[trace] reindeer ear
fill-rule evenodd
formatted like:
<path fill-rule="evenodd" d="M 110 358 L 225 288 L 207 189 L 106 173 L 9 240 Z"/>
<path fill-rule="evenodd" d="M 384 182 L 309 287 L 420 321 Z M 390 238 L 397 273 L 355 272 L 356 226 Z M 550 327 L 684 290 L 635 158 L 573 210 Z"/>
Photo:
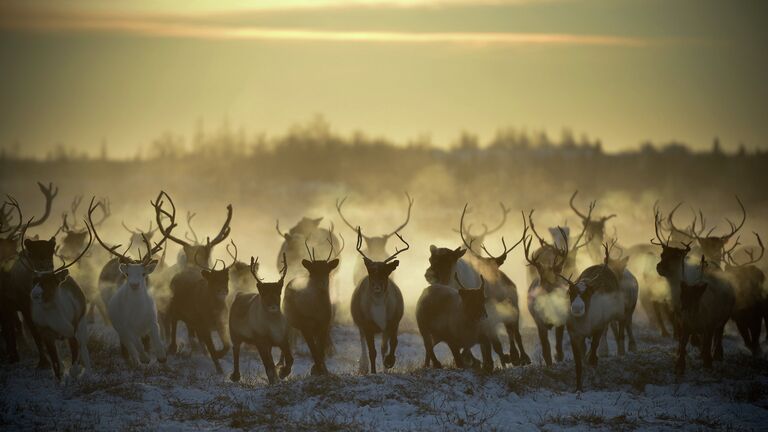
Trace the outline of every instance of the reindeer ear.
<path fill-rule="evenodd" d="M 387 264 L 387 268 L 389 272 L 390 273 L 394 271 L 399 265 L 399 260 L 395 260 Z"/>
<path fill-rule="evenodd" d="M 48 241 L 51 245 L 55 247 L 56 243 L 56 239 L 55 236 L 52 236 Z"/>
<path fill-rule="evenodd" d="M 335 259 L 328 262 L 329 267 L 331 270 L 335 269 L 338 265 L 339 263 L 339 259 Z"/>
<path fill-rule="evenodd" d="M 31 245 L 32 240 L 28 239 L 25 239 L 24 242 L 25 249 L 29 249 Z"/>
<path fill-rule="evenodd" d="M 151 260 L 149 263 L 144 266 L 144 269 L 146 274 L 150 274 L 155 270 L 158 263 L 158 261 L 156 260 Z"/>
<path fill-rule="evenodd" d="M 507 257 L 507 255 L 505 254 L 501 256 L 496 258 L 495 259 L 496 265 L 500 267 L 502 265 L 503 265 Z"/>
<path fill-rule="evenodd" d="M 457 258 L 461 258 L 466 253 L 467 249 L 463 249 L 460 247 L 459 247 L 455 250 L 454 251 L 457 256 Z"/>
<path fill-rule="evenodd" d="M 630 256 L 623 257 L 620 261 L 622 265 L 622 266 L 626 266 L 630 258 Z"/>
<path fill-rule="evenodd" d="M 304 259 L 302 261 L 303 268 L 304 267 L 308 270 L 310 270 L 311 262 L 311 261 Z"/>
<path fill-rule="evenodd" d="M 436 252 L 438 248 L 433 244 L 431 245 L 430 246 L 430 253 L 433 254 Z"/>
<path fill-rule="evenodd" d="M 313 219 L 312 222 L 313 222 L 315 226 L 319 226 L 323 219 L 323 217 L 319 217 L 321 218 Z"/>
<path fill-rule="evenodd" d="M 373 263 L 373 261 L 364 256 L 363 259 L 365 265 L 367 270 Z"/>

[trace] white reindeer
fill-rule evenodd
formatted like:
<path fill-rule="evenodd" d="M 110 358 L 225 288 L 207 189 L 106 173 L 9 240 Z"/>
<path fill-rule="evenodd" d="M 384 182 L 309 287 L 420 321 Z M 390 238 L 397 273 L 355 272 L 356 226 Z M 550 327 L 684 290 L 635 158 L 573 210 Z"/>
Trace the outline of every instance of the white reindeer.
<path fill-rule="evenodd" d="M 357 250 L 362 257 L 368 275 L 361 280 L 352 295 L 351 302 L 351 312 L 353 320 L 357 326 L 360 334 L 361 352 L 359 367 L 360 373 L 368 373 L 370 362 L 370 369 L 372 373 L 376 374 L 376 363 L 375 334 L 382 333 L 381 351 L 383 365 L 387 370 L 393 367 L 396 359 L 395 354 L 398 342 L 397 336 L 399 324 L 403 316 L 404 306 L 402 294 L 398 286 L 391 280 L 390 275 L 399 266 L 399 261 L 394 259 L 399 254 L 409 249 L 409 245 L 398 232 L 394 234 L 407 246 L 402 249 L 397 249 L 395 253 L 382 261 L 374 261 L 367 257 L 362 250 L 363 236 L 359 226 L 357 232 Z"/>

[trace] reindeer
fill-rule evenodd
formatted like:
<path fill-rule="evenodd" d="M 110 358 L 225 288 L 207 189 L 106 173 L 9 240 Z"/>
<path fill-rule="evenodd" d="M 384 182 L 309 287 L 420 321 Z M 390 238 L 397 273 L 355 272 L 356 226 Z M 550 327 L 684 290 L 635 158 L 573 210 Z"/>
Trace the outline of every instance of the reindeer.
<path fill-rule="evenodd" d="M 618 287 L 622 295 L 623 303 L 623 312 L 622 317 L 618 320 L 610 323 L 617 345 L 617 354 L 622 357 L 625 353 L 625 332 L 627 336 L 628 342 L 626 349 L 632 352 L 636 351 L 636 342 L 634 338 L 632 325 L 633 315 L 637 304 L 639 287 L 637 280 L 627 266 L 630 256 L 623 256 L 623 250 L 615 244 L 618 242 L 615 236 L 609 244 L 604 244 L 605 254 L 604 264 L 612 273 L 616 278 L 618 282 Z M 600 346 L 600 355 L 608 355 L 607 328 L 603 334 Z M 610 253 L 616 248 L 619 252 L 619 258 L 613 258 Z"/>
<path fill-rule="evenodd" d="M 729 252 L 725 261 L 725 273 L 730 275 L 735 291 L 735 303 L 732 317 L 744 341 L 746 347 L 752 352 L 753 356 L 761 355 L 760 336 L 763 321 L 768 315 L 768 297 L 764 291 L 765 275 L 761 269 L 754 265 L 762 259 L 765 252 L 765 248 L 760 237 L 757 233 L 753 233 L 757 239 L 758 244 L 761 250 L 756 258 L 754 248 L 744 249 L 744 254 L 748 255 L 749 260 L 741 263 L 734 259 L 733 254 Z"/>
<path fill-rule="evenodd" d="M 342 236 L 342 247 L 334 254 L 334 244 L 332 235 L 329 231 L 327 241 L 330 247 L 329 254 L 325 260 L 317 260 L 313 249 L 309 245 L 310 239 L 305 239 L 305 246 L 309 259 L 302 259 L 301 264 L 308 272 L 308 276 L 300 276 L 290 280 L 286 288 L 283 303 L 283 310 L 289 324 L 301 333 L 313 358 L 312 375 L 319 375 L 328 373 L 325 363 L 325 358 L 330 338 L 330 327 L 333 315 L 330 294 L 330 274 L 339 264 L 338 256 L 344 248 Z M 289 264 L 291 258 L 286 258 Z"/>
<path fill-rule="evenodd" d="M 483 223 L 483 232 L 476 234 L 471 233 L 472 225 L 464 225 L 463 220 L 458 230 L 454 228 L 454 232 L 461 234 L 462 236 L 466 236 L 470 244 L 476 245 L 472 252 L 480 256 L 482 252 L 480 245 L 484 244 L 485 238 L 489 235 L 497 232 L 506 224 L 507 216 L 512 211 L 501 202 L 499 202 L 502 215 L 501 221 L 492 229 L 488 228 L 487 224 Z"/>
<path fill-rule="evenodd" d="M 229 235 L 232 216 L 232 205 L 227 205 L 227 218 L 213 241 L 208 237 L 204 245 L 191 244 L 175 236 L 163 224 L 163 217 L 173 218 L 176 213 L 175 206 L 170 196 L 162 190 L 155 203 L 156 223 L 163 236 L 182 246 L 186 257 L 185 265 L 178 268 L 170 283 L 170 298 L 156 298 L 166 333 L 171 341 L 167 351 L 174 355 L 177 349 L 176 334 L 178 321 L 183 321 L 187 327 L 190 337 L 196 335 L 206 346 L 211 356 L 217 371 L 222 372 L 218 360 L 225 355 L 229 348 L 223 314 L 226 309 L 226 298 L 228 291 L 228 274 L 230 267 L 225 266 L 222 271 L 209 268 L 210 257 L 213 247 L 224 241 Z M 211 335 L 211 330 L 217 330 L 223 345 L 222 350 L 214 350 Z M 166 199 L 171 207 L 171 213 L 163 209 L 161 198 Z"/>
<path fill-rule="evenodd" d="M 587 251 L 594 262 L 602 262 L 602 255 L 601 246 L 604 241 L 605 235 L 605 222 L 617 216 L 614 214 L 594 219 L 592 219 L 591 214 L 585 215 L 574 206 L 574 200 L 578 193 L 578 190 L 573 193 L 569 201 L 569 204 L 572 210 L 582 219 L 582 223 L 586 231 Z"/>
<path fill-rule="evenodd" d="M 424 367 L 443 368 L 434 352 L 434 346 L 441 342 L 445 342 L 449 347 L 453 356 L 456 367 L 463 368 L 470 366 L 464 362 L 463 351 L 468 353 L 475 344 L 480 344 L 483 362 L 483 370 L 490 373 L 494 367 L 493 360 L 491 356 L 491 344 L 482 328 L 482 321 L 487 317 L 484 279 L 480 275 L 480 287 L 476 289 L 468 289 L 460 282 L 458 273 L 454 273 L 454 280 L 459 287 L 458 289 L 442 284 L 432 284 L 423 291 L 417 303 L 416 312 L 417 325 L 422 336 L 425 349 L 425 358 Z"/>
<path fill-rule="evenodd" d="M 368 374 L 369 364 L 371 373 L 376 373 L 376 360 L 375 337 L 376 333 L 382 333 L 381 353 L 384 368 L 391 369 L 394 365 L 396 360 L 395 353 L 398 343 L 398 327 L 403 315 L 404 307 L 403 297 L 399 288 L 390 278 L 391 273 L 398 267 L 399 261 L 394 258 L 411 247 L 398 232 L 394 233 L 406 246 L 402 249 L 396 249 L 395 253 L 380 261 L 374 261 L 363 252 L 362 247 L 364 236 L 358 226 L 356 249 L 362 257 L 368 275 L 361 280 L 352 294 L 350 310 L 354 322 L 357 326 L 360 334 L 361 352 L 359 367 L 360 374 Z"/>
<path fill-rule="evenodd" d="M 558 250 L 569 249 L 565 246 L 571 241 L 569 227 L 559 227 L 547 228 L 553 240 L 551 244 L 541 237 L 536 230 L 532 217 L 535 210 L 532 209 L 529 213 L 528 218 L 528 223 L 533 234 L 538 240 L 540 247 L 533 252 L 533 258 L 550 264 L 557 257 Z M 573 274 L 577 273 L 576 259 L 578 250 L 586 246 L 589 243 L 580 243 L 587 229 L 584 227 L 574 244 L 574 248 L 569 252 L 563 265 L 562 273 Z M 537 275 L 536 268 L 532 266 L 528 266 L 528 273 L 529 281 L 533 282 Z M 595 206 L 596 202 L 589 203 L 588 217 L 590 217 Z"/>
<path fill-rule="evenodd" d="M 17 313 L 14 309 L 8 292 L 10 288 L 9 281 L 9 272 L 18 258 L 17 246 L 19 242 L 19 232 L 23 225 L 23 220 L 19 204 L 13 197 L 7 196 L 9 201 L 3 204 L 0 213 L 2 217 L 0 224 L 0 322 L 7 353 L 11 353 L 11 345 L 15 345 L 15 333 L 21 329 Z M 18 222 L 14 227 L 10 222 L 14 207 L 18 213 Z M 5 207 L 10 207 L 9 212 L 5 211 Z"/>
<path fill-rule="evenodd" d="M 566 265 L 572 265 L 569 256 L 585 245 L 579 245 L 587 229 L 587 224 L 583 228 L 571 250 L 568 237 L 563 230 L 560 237 L 564 240 L 562 246 L 545 242 L 535 231 L 535 225 L 532 218 L 533 210 L 529 212 L 527 221 L 524 213 L 522 213 L 525 230 L 530 225 L 534 234 L 523 239 L 524 255 L 529 266 L 535 270 L 536 277 L 529 286 L 527 300 L 528 309 L 536 324 L 542 351 L 542 355 L 547 366 L 552 366 L 552 357 L 548 331 L 555 328 L 555 361 L 562 361 L 564 357 L 562 346 L 563 337 L 568 316 L 568 296 L 567 287 L 559 277 Z M 537 254 L 531 254 L 531 247 L 534 235 L 538 238 L 541 245 L 541 252 Z M 590 203 L 590 215 L 595 203 Z"/>
<path fill-rule="evenodd" d="M 209 268 L 211 255 L 213 248 L 224 241 L 229 235 L 231 230 L 230 225 L 233 213 L 231 204 L 227 205 L 227 213 L 226 218 L 221 228 L 214 238 L 206 237 L 205 245 L 191 240 L 186 241 L 174 235 L 163 226 L 163 219 L 176 214 L 176 207 L 170 196 L 162 190 L 160 196 L 167 200 L 171 208 L 170 213 L 159 206 L 155 206 L 155 222 L 161 234 L 182 247 L 184 260 L 166 271 L 170 276 L 170 282 L 171 292 L 160 292 L 155 297 L 161 322 L 164 335 L 175 342 L 175 326 L 165 319 L 173 293 L 174 286 L 187 285 L 193 286 L 200 283 L 205 284 L 205 279 L 201 274 L 201 269 Z M 226 347 L 225 325 L 223 321 L 218 325 L 217 332 Z M 176 347 L 174 343 L 169 348 L 171 354 L 175 353 Z M 195 335 L 192 329 L 188 329 L 190 338 Z M 190 219 L 188 214 L 188 223 Z"/>
<path fill-rule="evenodd" d="M 258 293 L 237 293 L 230 309 L 229 320 L 229 329 L 232 341 L 233 353 L 233 371 L 229 379 L 235 382 L 240 381 L 240 345 L 245 342 L 255 345 L 258 350 L 270 384 L 276 383 L 278 378 L 283 379 L 290 375 L 294 359 L 291 352 L 288 323 L 280 308 L 280 302 L 285 276 L 287 272 L 287 262 L 286 258 L 280 272 L 281 278 L 276 282 L 266 282 L 258 277 L 258 259 L 251 258 L 249 270 L 256 282 Z M 281 364 L 278 371 L 275 366 L 271 349 L 278 346 L 281 350 Z"/>
<path fill-rule="evenodd" d="M 254 280 L 250 265 L 236 259 L 237 251 L 233 254 L 227 246 L 226 250 L 229 256 L 233 259 L 234 263 L 230 268 L 230 274 L 229 276 L 231 289 L 227 299 L 227 305 L 231 306 L 238 293 L 251 293 L 255 292 Z M 255 262 L 256 267 L 254 271 L 258 272 L 259 267 L 259 263 Z"/>
<path fill-rule="evenodd" d="M 44 207 L 44 211 L 43 215 L 36 219 L 34 219 L 28 224 L 27 228 L 34 228 L 40 226 L 45 223 L 50 215 L 53 201 L 60 190 L 51 183 L 47 186 L 40 182 L 36 182 L 45 200 Z M 15 207 L 11 201 L 7 203 L 4 203 L 0 209 L 0 234 L 4 233 L 6 228 L 4 227 L 11 227 L 10 219 Z M 23 225 L 23 221 L 19 221 L 19 227 L 16 231 Z"/>
<path fill-rule="evenodd" d="M 20 312 L 32 335 L 38 352 L 39 360 L 37 367 L 41 369 L 49 368 L 50 364 L 44 350 L 45 348 L 43 341 L 32 319 L 30 293 L 35 286 L 33 283 L 36 276 L 36 271 L 47 272 L 52 272 L 54 268 L 53 257 L 57 248 L 55 234 L 49 240 L 34 240 L 25 238 L 27 230 L 36 223 L 31 218 L 25 225 L 21 232 L 18 240 L 21 245 L 21 251 L 13 263 L 8 262 L 10 268 L 4 276 L 3 287 L 3 311 L 9 321 L 5 325 L 16 325 L 15 315 Z M 19 358 L 16 340 L 16 332 L 6 328 L 4 332 L 9 358 L 12 363 L 18 362 Z M 19 219 L 23 221 L 21 210 L 17 207 L 19 214 Z M 17 202 L 11 200 L 17 206 Z"/>
<path fill-rule="evenodd" d="M 33 288 L 29 294 L 31 301 L 30 313 L 32 322 L 44 341 L 56 379 L 61 379 L 62 375 L 56 344 L 56 339 L 66 339 L 69 344 L 73 365 L 69 376 L 77 376 L 79 373 L 78 362 L 87 370 L 91 368 L 89 353 L 87 347 L 87 324 L 84 318 L 86 311 L 86 298 L 76 281 L 70 277 L 67 269 L 79 261 L 92 245 L 93 237 L 88 228 L 89 238 L 87 245 L 75 259 L 56 268 L 36 268 L 34 260 L 19 260 L 24 265 L 29 265 L 28 269 L 34 274 L 32 281 Z M 27 257 L 26 245 L 22 242 L 22 253 Z"/>
<path fill-rule="evenodd" d="M 496 257 L 488 251 L 484 244 L 479 247 L 488 257 L 476 254 L 472 244 L 473 240 L 468 241 L 464 234 L 464 218 L 467 212 L 467 205 L 465 205 L 460 221 L 459 233 L 464 245 L 470 253 L 466 256 L 473 269 L 485 280 L 487 285 L 485 290 L 486 300 L 486 311 L 491 311 L 491 317 L 484 321 L 483 330 L 491 342 L 493 349 L 499 356 L 503 367 L 507 362 L 515 365 L 530 364 L 530 359 L 525 351 L 519 329 L 519 305 L 516 285 L 500 268 L 504 263 L 509 252 L 523 242 L 527 231 L 526 227 L 520 240 L 508 249 L 503 236 L 501 240 L 504 251 Z M 508 336 L 510 351 L 508 355 L 504 353 L 497 335 L 497 327 L 499 323 L 503 324 Z"/>
<path fill-rule="evenodd" d="M 110 261 L 116 264 L 121 275 L 117 291 L 111 297 L 107 303 L 109 318 L 120 338 L 121 350 L 124 358 L 134 364 L 140 362 L 145 364 L 150 361 L 145 350 L 150 343 L 159 363 L 166 363 L 166 353 L 161 339 L 155 302 L 149 291 L 149 276 L 156 268 L 158 261 L 153 259 L 153 255 L 160 251 L 167 237 L 151 246 L 148 236 L 142 232 L 142 239 L 147 251 L 145 255 L 136 260 L 127 255 L 131 247 L 130 243 L 123 254 L 117 252 L 121 245 L 109 247 L 102 241 L 92 220 L 92 215 L 96 207 L 92 199 L 89 207 L 88 220 L 91 224 L 91 229 L 99 244 L 111 255 L 115 257 Z M 171 219 L 170 232 L 175 226 L 175 221 Z M 162 205 L 159 195 L 157 205 Z"/>
<path fill-rule="evenodd" d="M 407 226 L 410 220 L 411 211 L 414 201 L 407 192 L 405 194 L 408 204 L 405 221 L 394 230 L 386 234 L 379 236 L 362 236 L 365 243 L 365 249 L 364 253 L 373 260 L 385 260 L 389 255 L 386 248 L 388 240 Z M 353 279 L 353 283 L 357 286 L 368 274 L 364 261 L 357 261 L 354 268 Z M 348 220 L 342 213 L 342 207 L 348 197 L 336 201 L 336 208 L 339 215 L 343 222 L 353 231 L 357 232 L 357 228 L 352 224 Z"/>
<path fill-rule="evenodd" d="M 724 249 L 733 237 L 743 226 L 746 220 L 747 213 L 745 207 L 737 195 L 736 199 L 742 212 L 742 219 L 738 226 L 728 219 L 726 220 L 730 226 L 730 233 L 722 236 L 713 235 L 713 231 L 717 228 L 713 227 L 703 236 L 695 230 L 695 219 L 691 234 L 688 236 L 689 240 L 696 240 L 708 262 L 720 266 L 725 256 L 736 248 L 739 244 L 739 239 L 737 238 L 733 246 L 728 250 Z M 704 218 L 702 212 L 701 214 L 702 226 L 704 223 Z"/>
<path fill-rule="evenodd" d="M 559 275 L 569 286 L 568 291 L 570 302 L 570 311 L 567 324 L 576 370 L 576 391 L 582 391 L 583 360 L 586 352 L 585 338 L 591 338 L 590 353 L 587 361 L 589 365 L 596 367 L 598 362 L 597 353 L 600 340 L 608 325 L 614 321 L 621 321 L 625 315 L 625 304 L 624 293 L 620 290 L 617 279 L 606 263 L 592 266 L 583 271 L 575 283 L 566 277 Z M 608 250 L 606 246 L 606 261 L 609 257 Z"/>
<path fill-rule="evenodd" d="M 657 210 L 655 217 L 655 225 L 656 239 L 652 239 L 652 243 L 662 247 L 662 252 L 657 267 L 658 274 L 666 279 L 670 286 L 674 320 L 677 332 L 682 340 L 682 328 L 683 312 L 681 288 L 684 282 L 689 286 L 699 282 L 688 277 L 696 270 L 697 266 L 686 262 L 686 256 L 691 250 L 690 244 L 685 244 L 681 247 L 670 246 L 669 237 L 665 240 L 659 232 L 660 216 Z M 718 307 L 726 311 L 726 315 L 730 317 L 735 301 L 732 285 L 728 282 L 725 274 L 716 268 L 705 273 L 703 279 L 718 295 L 722 302 Z M 713 359 L 719 361 L 723 359 L 722 337 L 727 319 L 720 324 L 716 316 L 711 316 L 712 322 L 718 326 L 712 330 L 713 334 L 705 351 L 710 352 L 712 342 L 714 347 Z M 709 335 L 697 331 L 690 334 L 705 338 Z M 719 308 L 716 315 L 719 315 Z M 710 266 L 715 267 L 715 263 Z M 702 342 L 702 346 L 707 345 Z"/>
<path fill-rule="evenodd" d="M 686 363 L 686 347 L 691 334 L 697 334 L 701 336 L 699 347 L 701 352 L 704 368 L 712 368 L 712 350 L 713 338 L 715 345 L 715 358 L 720 348 L 720 359 L 722 359 L 722 331 L 731 314 L 735 301 L 733 291 L 727 283 L 722 283 L 706 271 L 707 263 L 706 256 L 702 255 L 698 279 L 692 283 L 687 281 L 692 279 L 686 276 L 686 265 L 683 260 L 681 265 L 680 292 L 680 335 L 678 349 L 678 356 L 675 369 L 678 375 L 684 374 Z"/>
<path fill-rule="evenodd" d="M 319 249 L 325 247 L 326 241 L 324 240 L 330 237 L 334 248 L 338 248 L 340 244 L 339 239 L 334 232 L 334 226 L 332 222 L 329 229 L 320 228 L 323 217 L 314 219 L 304 217 L 293 227 L 287 232 L 282 232 L 279 223 L 279 218 L 276 222 L 276 231 L 283 240 L 277 259 L 277 263 L 276 268 L 281 268 L 281 260 L 284 252 L 288 259 L 289 274 L 286 279 L 290 280 L 301 274 L 301 264 L 302 260 L 310 260 L 305 243 L 311 248 Z"/>

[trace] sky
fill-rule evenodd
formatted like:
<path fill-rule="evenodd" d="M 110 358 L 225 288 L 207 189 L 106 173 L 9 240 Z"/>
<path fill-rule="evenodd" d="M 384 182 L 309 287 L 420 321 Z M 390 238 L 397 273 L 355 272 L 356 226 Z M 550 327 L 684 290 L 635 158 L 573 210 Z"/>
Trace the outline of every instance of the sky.
<path fill-rule="evenodd" d="M 427 135 L 435 145 L 448 146 L 465 130 L 488 140 L 501 128 L 547 132 L 556 138 L 564 128 L 601 139 L 608 152 L 637 147 L 642 141 L 683 141 L 695 148 L 709 148 L 717 135 L 725 147 L 768 148 L 768 3 L 759 1 L 665 0 L 405 0 L 124 1 L 50 0 L 0 3 L 0 147 L 20 143 L 27 154 L 41 153 L 57 143 L 94 152 L 106 140 L 112 155 L 130 156 L 166 130 L 190 136 L 199 120 L 211 130 L 225 121 L 231 126 L 277 134 L 321 114 L 338 132 L 361 132 L 402 142 Z"/>

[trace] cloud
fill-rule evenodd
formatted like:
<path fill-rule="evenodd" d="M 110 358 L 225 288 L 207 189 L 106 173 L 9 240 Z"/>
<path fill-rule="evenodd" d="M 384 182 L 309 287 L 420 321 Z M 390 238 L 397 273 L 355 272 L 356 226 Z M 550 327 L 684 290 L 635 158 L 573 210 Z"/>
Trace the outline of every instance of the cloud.
<path fill-rule="evenodd" d="M 562 45 L 642 47 L 651 44 L 650 39 L 605 35 L 522 32 L 423 32 L 401 31 L 342 31 L 321 29 L 272 27 L 218 24 L 186 20 L 181 17 L 144 15 L 140 14 L 68 13 L 54 13 L 32 13 L 4 14 L 0 19 L 0 28 L 17 31 L 52 32 L 91 32 L 127 34 L 148 37 L 223 40 L 284 41 L 367 43 L 434 44 L 470 45 L 475 46 L 504 45 L 508 46 L 537 45 Z"/>

